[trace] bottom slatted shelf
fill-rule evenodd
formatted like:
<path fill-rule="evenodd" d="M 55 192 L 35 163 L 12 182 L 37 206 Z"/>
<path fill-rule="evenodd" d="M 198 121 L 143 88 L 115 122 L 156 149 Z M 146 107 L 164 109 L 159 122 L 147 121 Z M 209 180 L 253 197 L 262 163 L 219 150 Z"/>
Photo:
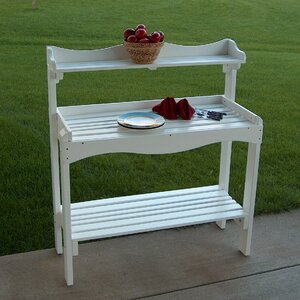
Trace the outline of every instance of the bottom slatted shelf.
<path fill-rule="evenodd" d="M 183 226 L 198 224 L 230 219 L 244 218 L 245 214 L 242 207 L 223 190 L 218 185 L 203 187 L 170 191 L 104 199 L 71 204 L 72 240 L 81 241 L 136 233 Z"/>

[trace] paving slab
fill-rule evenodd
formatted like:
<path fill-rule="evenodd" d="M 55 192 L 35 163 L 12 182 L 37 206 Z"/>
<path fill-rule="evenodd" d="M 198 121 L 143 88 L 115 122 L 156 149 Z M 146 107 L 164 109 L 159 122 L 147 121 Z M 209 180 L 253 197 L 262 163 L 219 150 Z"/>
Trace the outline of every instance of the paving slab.
<path fill-rule="evenodd" d="M 264 294 L 270 285 L 272 272 L 283 270 L 289 271 L 292 279 L 300 263 L 300 209 L 282 214 L 256 217 L 254 223 L 252 252 L 250 257 L 245 257 L 238 251 L 239 237 L 239 227 L 233 222 L 228 222 L 226 230 L 221 230 L 214 224 L 208 224 L 177 229 L 173 229 L 108 239 L 79 245 L 79 256 L 74 258 L 74 287 L 66 287 L 63 274 L 63 258 L 55 253 L 54 249 L 43 250 L 0 257 L 0 299 L 26 300 L 35 299 L 132 299 L 158 297 L 167 297 L 173 294 L 179 299 L 192 299 L 179 292 L 199 292 L 194 289 L 201 289 L 208 299 L 216 299 L 215 294 L 218 289 L 223 296 L 230 290 L 230 282 L 242 286 L 246 280 L 251 286 L 251 281 L 255 282 L 255 277 L 261 274 L 256 283 L 252 288 L 258 297 Z M 280 282 L 290 290 L 290 296 L 295 294 L 294 284 L 292 280 L 287 280 L 285 284 Z M 288 293 L 284 299 L 289 299 Z"/>
<path fill-rule="evenodd" d="M 299 289 L 300 277 L 300 265 L 294 266 L 263 273 L 250 275 L 245 277 L 228 280 L 216 283 L 167 293 L 160 295 L 141 298 L 139 299 L 150 300 L 179 300 L 183 299 L 194 300 L 204 299 L 225 300 L 249 300 L 247 299 L 265 300 L 269 299 L 276 300 L 292 300 L 299 299 L 300 293 Z"/>

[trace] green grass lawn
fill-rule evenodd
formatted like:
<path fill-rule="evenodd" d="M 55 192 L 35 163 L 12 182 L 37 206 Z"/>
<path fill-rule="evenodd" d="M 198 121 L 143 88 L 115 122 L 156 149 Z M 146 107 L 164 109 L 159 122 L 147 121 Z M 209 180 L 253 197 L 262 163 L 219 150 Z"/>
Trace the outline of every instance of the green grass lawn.
<path fill-rule="evenodd" d="M 237 90 L 237 101 L 264 119 L 264 136 L 259 174 L 256 210 L 256 214 L 281 212 L 300 206 L 299 188 L 300 170 L 299 156 L 300 84 L 300 2 L 296 0 L 211 1 L 199 0 L 188 1 L 178 0 L 152 1 L 90 0 L 37 0 L 36 10 L 31 10 L 31 1 L 0 1 L 0 24 L 1 28 L 0 45 L 0 142 L 0 255 L 54 247 L 51 188 L 45 46 L 50 45 L 79 49 L 101 48 L 121 43 L 123 29 L 143 22 L 152 30 L 164 30 L 168 42 L 188 45 L 205 44 L 229 37 L 235 40 L 240 48 L 247 53 L 247 63 L 238 71 Z M 211 145 L 206 147 L 183 153 L 164 155 L 111 154 L 90 158 L 74 164 L 71 168 L 72 197 L 73 201 L 191 187 L 217 183 L 220 145 Z M 58 87 L 59 105 L 112 102 L 145 99 L 161 99 L 169 95 L 177 97 L 223 93 L 224 77 L 220 66 L 160 69 L 156 71 L 137 70 L 67 74 Z M 243 183 L 246 154 L 246 144 L 235 143 L 233 149 L 231 187 L 231 194 L 240 202 L 243 194 Z"/>

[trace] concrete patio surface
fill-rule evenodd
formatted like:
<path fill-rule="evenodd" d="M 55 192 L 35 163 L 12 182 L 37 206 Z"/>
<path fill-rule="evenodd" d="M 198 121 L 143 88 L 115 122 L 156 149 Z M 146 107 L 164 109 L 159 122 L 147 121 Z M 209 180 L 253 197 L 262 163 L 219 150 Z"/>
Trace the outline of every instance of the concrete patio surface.
<path fill-rule="evenodd" d="M 79 256 L 74 258 L 74 287 L 66 287 L 63 272 L 63 258 L 55 253 L 54 249 L 43 250 L 0 257 L 0 300 L 55 299 L 151 299 L 155 300 L 178 299 L 300 299 L 300 209 L 282 214 L 255 217 L 251 257 L 245 257 L 238 251 L 239 237 L 239 227 L 233 222 L 228 222 L 225 230 L 220 230 L 214 223 L 178 229 L 173 229 L 97 241 L 79 245 Z"/>

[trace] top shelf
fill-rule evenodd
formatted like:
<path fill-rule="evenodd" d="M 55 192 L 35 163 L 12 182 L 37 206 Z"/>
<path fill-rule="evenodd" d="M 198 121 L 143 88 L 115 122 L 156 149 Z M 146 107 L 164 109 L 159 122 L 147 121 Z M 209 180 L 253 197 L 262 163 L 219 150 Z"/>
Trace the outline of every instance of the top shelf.
<path fill-rule="evenodd" d="M 239 49 L 234 41 L 230 39 L 224 39 L 217 42 L 205 45 L 191 46 L 185 46 L 168 43 L 165 43 L 156 61 L 152 64 L 136 64 L 131 61 L 127 52 L 123 45 L 119 45 L 104 49 L 88 50 L 73 50 L 50 46 L 47 47 L 47 53 L 48 63 L 50 70 L 56 73 L 109 70 L 122 69 L 131 69 L 142 68 L 155 69 L 159 67 L 195 66 L 200 65 L 215 65 L 240 64 L 246 62 L 246 54 Z"/>

